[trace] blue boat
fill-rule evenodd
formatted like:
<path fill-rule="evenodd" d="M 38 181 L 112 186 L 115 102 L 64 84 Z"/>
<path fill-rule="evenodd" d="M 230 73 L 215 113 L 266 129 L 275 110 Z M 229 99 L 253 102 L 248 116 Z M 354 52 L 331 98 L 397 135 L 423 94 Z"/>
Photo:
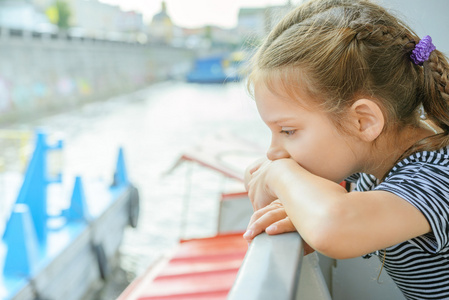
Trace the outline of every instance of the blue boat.
<path fill-rule="evenodd" d="M 58 175 L 54 178 L 49 178 L 48 161 L 48 152 L 59 151 L 63 148 L 62 140 L 51 146 L 47 141 L 47 133 L 37 132 L 35 140 L 35 149 L 23 178 L 23 182 L 5 227 L 1 243 L 0 262 L 2 269 L 0 276 L 0 299 L 56 299 L 75 300 L 86 299 L 86 294 L 108 277 L 118 260 L 118 248 L 121 242 L 124 230 L 128 225 L 136 227 L 139 208 L 138 190 L 129 182 L 124 159 L 123 149 L 119 149 L 116 168 L 112 184 L 101 182 L 84 182 L 80 176 L 74 177 L 73 190 L 69 201 L 52 197 L 47 191 L 49 184 L 60 184 L 62 176 Z M 54 212 L 50 208 L 61 207 L 61 202 L 70 204 Z"/>
<path fill-rule="evenodd" d="M 222 83 L 239 81 L 240 77 L 236 68 L 232 67 L 229 61 L 225 55 L 214 56 L 201 58 L 196 59 L 193 69 L 187 74 L 186 78 L 187 82 L 196 83 Z"/>

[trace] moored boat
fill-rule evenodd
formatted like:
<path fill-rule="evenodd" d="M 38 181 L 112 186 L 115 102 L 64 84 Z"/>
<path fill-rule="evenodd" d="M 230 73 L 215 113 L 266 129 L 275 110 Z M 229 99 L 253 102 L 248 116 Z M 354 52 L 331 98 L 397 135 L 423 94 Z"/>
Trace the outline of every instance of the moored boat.
<path fill-rule="evenodd" d="M 79 175 L 75 178 L 70 199 L 61 199 L 61 193 L 51 193 L 48 189 L 50 185 L 61 185 L 62 174 L 49 179 L 48 154 L 52 151 L 60 151 L 63 147 L 62 140 L 52 145 L 48 141 L 46 132 L 37 132 L 35 140 L 35 148 L 29 163 L 16 199 L 12 206 L 3 235 L 0 257 L 2 264 L 2 273 L 0 277 L 0 299 L 71 299 L 76 300 L 83 299 L 107 277 L 118 261 L 118 248 L 121 242 L 124 229 L 127 225 L 136 226 L 139 206 L 138 191 L 129 181 L 126 169 L 123 150 L 119 150 L 113 184 L 100 181 L 83 181 Z"/>
<path fill-rule="evenodd" d="M 232 53 L 229 55 L 219 55 L 200 57 L 195 60 L 192 70 L 187 74 L 186 78 L 187 82 L 196 83 L 223 83 L 240 81 L 241 77 L 240 70 L 241 65 L 243 62 L 243 55 L 238 53 Z"/>

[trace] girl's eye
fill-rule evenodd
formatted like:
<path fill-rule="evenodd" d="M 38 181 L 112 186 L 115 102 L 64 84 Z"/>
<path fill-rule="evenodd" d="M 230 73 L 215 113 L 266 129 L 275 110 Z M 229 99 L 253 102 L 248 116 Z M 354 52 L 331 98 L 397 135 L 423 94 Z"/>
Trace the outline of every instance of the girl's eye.
<path fill-rule="evenodd" d="M 290 136 L 294 134 L 296 131 L 297 130 L 281 130 L 280 133 L 286 135 L 286 136 Z"/>

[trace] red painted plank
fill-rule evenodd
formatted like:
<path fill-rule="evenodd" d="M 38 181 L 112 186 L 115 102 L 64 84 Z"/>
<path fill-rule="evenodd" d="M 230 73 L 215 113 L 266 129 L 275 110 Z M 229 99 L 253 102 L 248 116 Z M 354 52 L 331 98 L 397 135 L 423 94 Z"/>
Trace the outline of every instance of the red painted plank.
<path fill-rule="evenodd" d="M 238 269 L 234 270 L 230 270 L 218 271 L 211 273 L 190 274 L 185 276 L 165 277 L 158 277 L 146 288 L 142 296 L 147 298 L 151 296 L 156 297 L 166 296 L 185 295 L 197 293 L 213 293 L 211 292 L 230 290 L 235 280 L 238 270 Z"/>
<path fill-rule="evenodd" d="M 218 300 L 225 299 L 233 284 L 248 247 L 247 243 L 242 237 L 242 232 L 237 233 L 224 234 L 209 238 L 196 239 L 181 241 L 177 252 L 163 269 L 159 272 L 157 277 L 148 284 L 148 280 L 140 280 L 146 284 L 138 284 L 132 289 L 135 291 L 128 291 L 128 295 L 137 294 L 132 300 L 153 300 L 157 299 L 176 300 L 190 300 L 199 299 Z M 131 299 L 131 297 L 125 297 L 124 299 Z"/>
<path fill-rule="evenodd" d="M 232 254 L 241 253 L 246 253 L 248 246 L 247 242 L 242 238 L 243 233 L 233 233 L 235 234 L 220 235 L 210 238 L 198 239 L 186 241 L 182 241 L 179 249 L 173 259 L 182 259 L 200 256 L 215 256 Z"/>
<path fill-rule="evenodd" d="M 229 292 L 229 290 L 224 290 L 222 291 L 218 291 L 202 293 L 196 293 L 179 295 L 161 296 L 151 297 L 153 296 L 147 297 L 142 297 L 137 300 L 204 300 L 224 300 L 226 299 Z"/>
<path fill-rule="evenodd" d="M 238 257 L 227 259 L 218 259 L 200 260 L 187 262 L 183 261 L 173 261 L 168 264 L 161 272 L 158 277 L 167 276 L 175 276 L 182 275 L 190 273 L 203 273 L 216 271 L 221 270 L 227 270 L 238 269 L 241 265 L 243 257 L 239 255 Z"/>

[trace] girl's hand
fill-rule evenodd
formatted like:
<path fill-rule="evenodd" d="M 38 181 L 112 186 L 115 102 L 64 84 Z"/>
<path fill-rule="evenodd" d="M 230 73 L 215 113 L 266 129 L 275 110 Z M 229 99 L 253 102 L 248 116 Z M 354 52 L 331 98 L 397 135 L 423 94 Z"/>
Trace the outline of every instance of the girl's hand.
<path fill-rule="evenodd" d="M 248 166 L 245 171 L 244 177 L 244 181 L 245 189 L 248 190 L 248 184 L 252 177 L 252 174 L 260 168 L 264 163 L 268 161 L 269 160 L 265 157 L 264 157 L 255 161 Z"/>
<path fill-rule="evenodd" d="M 269 234 L 279 234 L 285 232 L 291 232 L 296 230 L 292 223 L 289 219 L 282 204 L 279 200 L 275 200 L 269 205 L 254 212 L 250 220 L 247 230 L 244 235 L 245 239 L 250 242 L 254 237 L 261 233 L 265 231 Z"/>
<path fill-rule="evenodd" d="M 267 183 L 267 175 L 269 171 L 272 161 L 265 158 L 264 159 L 260 159 L 255 162 L 248 167 L 245 172 L 245 187 L 248 191 L 248 195 L 252 203 L 253 207 L 255 211 L 268 205 L 277 198 L 268 188 Z"/>
<path fill-rule="evenodd" d="M 251 218 L 246 232 L 243 237 L 250 243 L 254 237 L 261 233 L 265 231 L 268 235 L 274 235 L 288 232 L 292 232 L 296 231 L 295 227 L 288 217 L 282 204 L 279 200 L 272 201 L 272 203 L 265 207 L 256 211 Z M 315 250 L 303 241 L 304 243 L 304 256 L 315 251 Z"/>

